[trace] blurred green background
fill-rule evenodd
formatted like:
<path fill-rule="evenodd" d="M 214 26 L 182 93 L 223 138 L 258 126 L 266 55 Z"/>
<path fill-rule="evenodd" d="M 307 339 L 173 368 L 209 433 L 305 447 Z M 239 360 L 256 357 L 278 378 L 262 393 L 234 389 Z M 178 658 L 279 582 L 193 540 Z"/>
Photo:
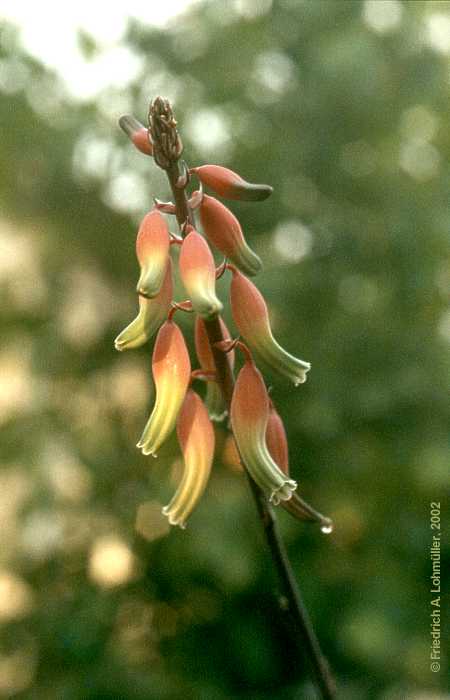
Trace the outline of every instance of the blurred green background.
<path fill-rule="evenodd" d="M 153 462 L 134 448 L 151 407 L 150 346 L 120 355 L 112 349 L 115 336 L 136 315 L 134 243 L 138 222 L 156 197 L 169 197 L 165 178 L 149 158 L 135 151 L 117 127 L 118 116 L 129 111 L 145 122 L 149 100 L 159 93 L 173 99 L 190 166 L 211 162 L 229 166 L 250 180 L 271 183 L 276 191 L 266 203 L 232 204 L 248 238 L 266 264 L 256 283 L 269 301 L 276 334 L 281 343 L 313 364 L 307 384 L 297 389 L 265 373 L 289 434 L 292 470 L 303 496 L 336 521 L 330 537 L 279 512 L 282 531 L 309 609 L 345 700 L 438 700 L 446 696 L 448 655 L 444 607 L 442 672 L 431 674 L 429 652 L 430 501 L 441 501 L 444 532 L 448 532 L 448 498 L 450 478 L 448 379 L 450 330 L 449 163 L 450 4 L 446 2 L 253 0 L 197 2 L 160 29 L 136 15 L 100 39 L 89 25 L 65 33 L 59 26 L 48 3 L 13 22 L 5 16 L 0 31 L 0 274 L 2 337 L 0 349 L 0 422 L 2 454 L 0 477 L 0 695 L 33 700 L 226 700 L 304 700 L 317 697 L 277 610 L 277 586 L 246 481 L 234 466 L 224 431 L 219 428 L 217 458 L 209 488 L 185 531 L 170 530 L 159 510 L 174 492 L 180 459 L 175 438 Z M 98 25 L 107 33 L 110 16 L 106 5 L 91 3 Z M 54 51 L 54 61 L 40 59 L 29 38 Z M 70 71 L 64 53 L 72 43 L 79 63 Z M 444 550 L 441 565 L 448 578 L 449 550 Z M 181 320 L 191 341 L 189 318 Z M 226 279 L 219 286 L 225 300 Z"/>

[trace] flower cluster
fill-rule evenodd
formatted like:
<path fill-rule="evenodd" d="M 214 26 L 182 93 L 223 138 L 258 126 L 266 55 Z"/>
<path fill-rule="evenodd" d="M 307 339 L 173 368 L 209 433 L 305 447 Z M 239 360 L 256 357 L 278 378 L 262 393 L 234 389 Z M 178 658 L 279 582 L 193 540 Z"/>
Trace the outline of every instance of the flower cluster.
<path fill-rule="evenodd" d="M 269 186 L 249 183 L 231 170 L 215 165 L 204 165 L 189 170 L 183 161 L 181 171 L 178 164 L 182 148 L 172 113 L 167 118 L 167 106 L 162 100 L 159 121 L 153 116 L 148 130 L 132 117 L 121 117 L 120 124 L 136 147 L 177 178 L 172 183 L 176 203 L 155 201 L 154 207 L 143 219 L 137 235 L 136 252 L 140 273 L 137 285 L 139 314 L 116 338 L 115 345 L 118 350 L 137 348 L 156 336 L 152 358 L 152 374 L 156 391 L 154 406 L 137 445 L 144 455 L 154 456 L 175 429 L 184 461 L 184 472 L 176 493 L 163 511 L 171 523 L 184 527 L 205 489 L 213 462 L 215 439 L 212 421 L 221 421 L 229 412 L 230 424 L 241 462 L 254 481 L 274 505 L 279 503 L 299 519 L 319 522 L 325 532 L 331 530 L 331 522 L 306 503 L 297 493 L 297 482 L 290 476 L 286 435 L 282 421 L 274 406 L 254 356 L 297 386 L 305 381 L 310 365 L 286 351 L 273 336 L 268 309 L 263 297 L 249 277 L 257 274 L 262 266 L 261 260 L 249 245 L 235 215 L 216 197 L 204 193 L 204 186 L 224 199 L 258 201 L 266 199 L 273 190 Z M 227 270 L 231 271 L 230 300 L 232 316 L 238 335 L 234 340 L 220 316 L 223 307 L 216 290 L 217 281 Z M 195 314 L 195 353 L 198 366 L 192 369 L 190 354 L 182 333 L 173 317 L 179 309 Z M 228 406 L 218 372 L 217 352 L 224 360 L 233 374 L 237 349 L 243 359 Z M 186 220 L 181 222 L 181 236 L 171 233 L 165 215 L 176 215 L 180 223 L 179 197 L 185 204 Z M 188 299 L 178 302 L 173 300 L 174 278 L 177 271 Z M 204 401 L 192 387 L 196 378 L 207 382 Z M 210 245 L 226 258 L 217 269 Z M 185 191 L 193 177 L 200 184 L 189 198 Z M 180 250 L 178 256 L 172 254 L 175 248 Z"/>

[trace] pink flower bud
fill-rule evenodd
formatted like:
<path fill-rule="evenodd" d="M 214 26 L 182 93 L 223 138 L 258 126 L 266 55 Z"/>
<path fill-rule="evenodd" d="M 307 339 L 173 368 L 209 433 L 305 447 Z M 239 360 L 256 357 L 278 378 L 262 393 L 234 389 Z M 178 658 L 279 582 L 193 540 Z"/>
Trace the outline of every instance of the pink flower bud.
<path fill-rule="evenodd" d="M 156 297 L 149 299 L 139 296 L 139 311 L 138 316 L 116 337 L 115 344 L 116 349 L 120 351 L 139 347 L 148 341 L 156 332 L 166 319 L 171 306 L 172 296 L 172 264 L 170 258 L 168 258 L 164 280 L 160 290 Z"/>
<path fill-rule="evenodd" d="M 200 398 L 191 388 L 187 393 L 178 418 L 177 427 L 177 433 L 184 460 L 184 472 L 178 489 L 168 505 L 163 508 L 163 512 L 168 518 L 170 523 L 184 528 L 187 520 L 199 501 L 205 489 L 210 473 L 213 460 L 215 443 L 214 431 L 206 409 Z"/>
<path fill-rule="evenodd" d="M 218 314 L 223 307 L 215 292 L 215 266 L 213 257 L 208 245 L 203 237 L 192 228 L 182 243 L 179 260 L 179 266 L 182 282 L 192 302 L 194 310 L 203 318 L 208 319 Z"/>
<path fill-rule="evenodd" d="M 296 386 L 306 381 L 306 374 L 310 368 L 310 364 L 291 355 L 281 347 L 273 337 L 266 303 L 262 295 L 253 283 L 238 271 L 234 271 L 230 289 L 231 308 L 234 321 L 241 335 L 246 341 L 273 370 L 290 379 Z"/>
<path fill-rule="evenodd" d="M 153 155 L 153 147 L 150 138 L 148 129 L 132 116 L 130 115 L 124 115 L 119 120 L 119 124 L 138 150 L 147 155 Z"/>
<path fill-rule="evenodd" d="M 216 372 L 216 368 L 213 355 L 203 320 L 197 315 L 195 325 L 195 344 L 196 352 L 201 368 L 207 372 Z M 207 385 L 205 401 L 211 419 L 215 421 L 221 421 L 227 414 L 226 404 L 223 397 L 222 392 L 217 382 L 212 381 L 208 381 Z M 229 331 L 222 319 L 220 318 L 220 324 L 222 331 L 223 338 L 227 340 L 231 338 Z M 233 369 L 234 363 L 235 353 L 232 351 L 227 356 Z"/>
<path fill-rule="evenodd" d="M 200 207 L 200 219 L 205 234 L 212 244 L 238 267 L 249 275 L 254 275 L 262 268 L 262 262 L 245 241 L 240 224 L 232 212 L 219 201 L 212 197 L 204 195 Z"/>
<path fill-rule="evenodd" d="M 270 496 L 270 500 L 275 504 L 285 500 L 289 500 L 297 486 L 296 482 L 289 478 L 276 464 L 269 452 L 266 441 L 266 433 L 269 416 L 269 399 L 263 379 L 260 372 L 250 360 L 247 360 L 238 375 L 233 394 L 231 405 L 231 423 L 235 439 L 241 456 L 245 466 L 254 480 L 264 492 Z"/>
<path fill-rule="evenodd" d="M 273 188 L 267 185 L 249 183 L 244 180 L 237 174 L 230 169 L 215 165 L 205 165 L 190 169 L 190 173 L 195 173 L 199 180 L 205 185 L 211 188 L 217 194 L 225 198 L 235 200 L 258 201 L 264 200 L 272 194 Z"/>
<path fill-rule="evenodd" d="M 149 298 L 155 297 L 160 290 L 166 270 L 169 255 L 170 237 L 168 226 L 163 216 L 158 210 L 154 209 L 145 216 L 140 226 L 136 242 L 136 253 L 141 269 L 141 273 L 137 287 L 138 293 Z"/>
<path fill-rule="evenodd" d="M 153 155 L 153 147 L 150 141 L 149 133 L 147 128 L 143 127 L 134 133 L 132 137 L 132 141 L 138 150 L 147 155 Z"/>
<path fill-rule="evenodd" d="M 170 434 L 174 427 L 190 381 L 191 368 L 189 354 L 182 334 L 178 326 L 172 321 L 166 321 L 160 329 L 157 336 L 153 352 L 152 363 L 152 370 L 156 393 L 155 405 L 137 446 L 142 450 L 143 454 L 156 456 L 156 452 Z"/>

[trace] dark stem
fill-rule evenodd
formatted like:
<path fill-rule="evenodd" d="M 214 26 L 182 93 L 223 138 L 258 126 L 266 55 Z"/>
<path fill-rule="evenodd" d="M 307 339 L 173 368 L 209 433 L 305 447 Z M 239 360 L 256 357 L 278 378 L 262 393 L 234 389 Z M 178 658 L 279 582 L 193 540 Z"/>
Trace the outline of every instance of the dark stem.
<path fill-rule="evenodd" d="M 283 609 L 289 618 L 297 646 L 308 658 L 322 696 L 323 700 L 335 700 L 335 683 L 330 671 L 328 663 L 321 650 L 318 639 L 303 600 L 281 537 L 274 512 L 262 491 L 246 470 L 246 474 L 248 478 L 268 546 L 277 571 L 284 601 Z M 216 367 L 216 377 L 229 411 L 233 391 L 234 381 L 229 356 L 217 347 L 216 343 L 224 341 L 219 316 L 204 322 Z M 177 160 L 164 167 L 170 184 L 176 208 L 176 215 L 180 230 L 186 221 L 194 225 L 193 213 L 189 209 L 187 196 L 184 188 L 178 188 L 176 184 L 180 173 Z"/>
<path fill-rule="evenodd" d="M 336 685 L 331 673 L 329 665 L 321 650 L 320 645 L 311 620 L 297 583 L 282 539 L 279 530 L 277 520 L 272 508 L 262 492 L 253 480 L 249 477 L 250 484 L 268 545 L 277 570 L 282 589 L 287 603 L 284 607 L 292 625 L 296 644 L 300 651 L 308 658 L 317 681 L 318 686 L 324 700 L 334 700 L 336 691 Z M 300 635 L 294 633 L 298 631 Z"/>
<path fill-rule="evenodd" d="M 180 228 L 187 222 L 193 225 L 194 223 L 194 219 L 192 213 L 189 209 L 185 190 L 177 187 L 176 185 L 179 175 L 179 170 L 178 163 L 176 162 L 171 164 L 169 168 L 166 171 L 171 188 L 176 208 L 176 217 Z"/>

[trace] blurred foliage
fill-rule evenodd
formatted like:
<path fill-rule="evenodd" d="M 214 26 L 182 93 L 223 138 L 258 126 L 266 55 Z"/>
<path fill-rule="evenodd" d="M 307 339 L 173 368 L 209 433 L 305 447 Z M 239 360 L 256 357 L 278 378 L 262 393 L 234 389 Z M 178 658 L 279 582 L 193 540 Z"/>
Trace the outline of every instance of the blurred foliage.
<path fill-rule="evenodd" d="M 127 87 L 104 89 L 92 102 L 74 100 L 60 78 L 23 53 L 14 28 L 4 25 L 0 40 L 0 157 L 2 340 L 0 351 L 0 422 L 1 436 L 0 695 L 35 700 L 304 699 L 315 697 L 276 607 L 276 585 L 246 482 L 234 467 L 223 431 L 218 430 L 220 453 L 209 488 L 185 532 L 169 530 L 159 510 L 174 490 L 179 466 L 175 439 L 155 462 L 142 457 L 134 447 L 151 407 L 149 348 L 117 355 L 112 340 L 136 313 L 134 240 L 137 223 L 155 196 L 168 196 L 163 174 L 127 142 L 116 126 L 120 113 L 131 112 L 144 121 L 150 99 L 160 93 L 174 100 L 189 164 L 215 162 L 231 167 L 248 179 L 274 184 L 275 195 L 264 204 L 233 205 L 251 242 L 266 263 L 257 283 L 269 301 L 277 335 L 282 343 L 313 363 L 309 381 L 297 390 L 266 374 L 289 434 L 292 469 L 304 497 L 335 519 L 335 533 L 328 537 L 280 512 L 281 526 L 314 623 L 346 700 L 440 698 L 447 682 L 445 652 L 440 675 L 429 670 L 429 503 L 440 500 L 443 512 L 450 482 L 448 381 L 450 318 L 446 305 L 450 286 L 449 121 L 449 3 L 268 0 L 201 3 L 162 32 L 131 22 L 125 40 L 141 61 L 139 73 Z M 81 33 L 80 48 L 89 61 L 98 55 L 94 40 Z M 443 551 L 442 572 L 449 571 L 449 549 Z"/>

